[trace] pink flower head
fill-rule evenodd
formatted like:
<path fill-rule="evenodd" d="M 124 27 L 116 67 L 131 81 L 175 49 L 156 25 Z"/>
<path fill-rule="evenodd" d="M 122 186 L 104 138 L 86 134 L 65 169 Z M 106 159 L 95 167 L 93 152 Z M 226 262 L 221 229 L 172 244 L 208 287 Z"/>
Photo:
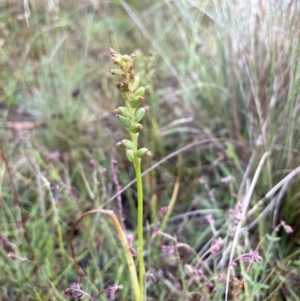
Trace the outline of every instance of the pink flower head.
<path fill-rule="evenodd" d="M 253 251 L 249 253 L 252 257 L 253 260 L 257 263 L 261 262 L 262 260 L 262 258 L 257 251 Z"/>
<path fill-rule="evenodd" d="M 228 176 L 223 178 L 222 177 L 221 182 L 223 184 L 229 184 L 232 180 L 232 176 Z"/>
<path fill-rule="evenodd" d="M 106 288 L 105 291 L 106 295 L 111 299 L 109 300 L 113 300 L 115 299 L 115 295 L 118 290 L 122 290 L 123 289 L 123 285 L 121 283 L 120 285 L 112 286 L 108 286 L 107 290 Z"/>
<path fill-rule="evenodd" d="M 199 281 L 199 282 L 203 280 L 203 278 L 204 274 L 202 269 L 194 269 L 195 279 L 195 280 Z"/>
<path fill-rule="evenodd" d="M 246 263 L 248 263 L 252 261 L 252 260 L 256 263 L 260 263 L 262 260 L 262 258 L 257 251 L 251 251 L 253 252 L 245 253 L 243 254 L 234 259 L 229 265 L 231 267 L 235 267 L 237 265 L 236 262 L 236 261 L 241 260 Z"/>
<path fill-rule="evenodd" d="M 146 276 L 150 278 L 153 283 L 155 283 L 157 280 L 156 276 L 152 273 L 147 273 Z"/>
<path fill-rule="evenodd" d="M 176 249 L 172 246 L 162 245 L 161 249 L 162 249 L 163 252 L 166 252 L 170 254 L 170 255 L 173 254 L 174 254 L 175 250 Z"/>
<path fill-rule="evenodd" d="M 160 213 L 165 214 L 166 214 L 169 209 L 169 206 L 166 206 L 162 207 L 159 211 Z"/>
<path fill-rule="evenodd" d="M 242 221 L 242 212 L 243 208 L 241 203 L 238 203 L 235 208 L 233 212 L 232 211 L 232 216 L 234 220 L 234 223 L 237 224 L 241 221 Z"/>
<path fill-rule="evenodd" d="M 133 244 L 134 240 L 135 239 L 133 234 L 128 234 L 127 236 L 127 240 L 130 246 Z"/>
<path fill-rule="evenodd" d="M 77 283 L 73 282 L 70 286 L 69 288 L 64 291 L 64 294 L 77 299 L 81 299 L 84 295 L 82 292 L 76 291 L 79 290 L 80 290 L 80 285 Z"/>
<path fill-rule="evenodd" d="M 289 234 L 293 232 L 293 228 L 291 226 L 287 225 L 285 221 L 281 220 L 281 225 L 283 226 L 284 230 L 287 234 Z"/>
<path fill-rule="evenodd" d="M 186 263 L 184 267 L 188 274 L 193 276 L 193 280 L 201 282 L 204 278 L 204 273 L 202 269 L 200 269 L 196 268 L 191 265 L 187 264 Z"/>
<path fill-rule="evenodd" d="M 213 253 L 217 253 L 220 249 L 224 242 L 222 238 L 219 237 L 212 246 L 210 250 Z"/>
<path fill-rule="evenodd" d="M 214 220 L 211 214 L 207 214 L 209 215 L 204 216 L 205 221 L 210 224 L 213 224 L 214 222 Z"/>

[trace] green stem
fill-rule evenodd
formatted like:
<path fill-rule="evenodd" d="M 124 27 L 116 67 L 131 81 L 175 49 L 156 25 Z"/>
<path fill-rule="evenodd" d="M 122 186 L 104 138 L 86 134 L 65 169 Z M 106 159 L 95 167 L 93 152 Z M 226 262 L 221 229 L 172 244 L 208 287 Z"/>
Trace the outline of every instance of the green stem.
<path fill-rule="evenodd" d="M 137 182 L 138 204 L 138 251 L 139 273 L 139 277 L 140 291 L 141 301 L 144 300 L 144 277 L 145 273 L 143 251 L 143 197 L 143 188 L 142 184 L 141 167 L 141 159 L 135 156 L 135 161 L 134 161 L 136 177 Z"/>

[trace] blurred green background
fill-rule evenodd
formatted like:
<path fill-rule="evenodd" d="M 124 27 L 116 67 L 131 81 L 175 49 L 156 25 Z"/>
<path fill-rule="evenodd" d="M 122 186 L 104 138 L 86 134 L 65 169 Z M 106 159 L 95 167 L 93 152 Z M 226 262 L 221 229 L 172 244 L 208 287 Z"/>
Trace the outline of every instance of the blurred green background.
<path fill-rule="evenodd" d="M 299 178 L 299 153 L 300 63 L 299 59 L 300 35 L 299 0 L 291 1 L 216 1 L 179 0 L 135 1 L 65 0 L 29 1 L 3 0 L 0 4 L 0 117 L 1 121 L 0 206 L 0 293 L 2 300 L 67 300 L 64 291 L 77 277 L 69 246 L 70 231 L 73 224 L 82 213 L 101 206 L 115 211 L 119 217 L 122 206 L 126 231 L 135 234 L 136 222 L 136 192 L 134 184 L 123 193 L 121 198 L 107 202 L 119 189 L 134 179 L 134 171 L 125 154 L 114 145 L 128 135 L 112 112 L 124 102 L 115 87 L 116 79 L 108 72 L 113 67 L 109 54 L 110 47 L 123 54 L 136 53 L 136 70 L 140 72 L 143 84 L 152 86 L 144 102 L 152 108 L 144 120 L 140 144 L 152 150 L 152 157 L 143 162 L 143 171 L 160 162 L 145 178 L 145 258 L 147 271 L 155 275 L 157 283 L 147 279 L 148 300 L 223 300 L 225 283 L 218 278 L 226 269 L 219 264 L 229 256 L 225 246 L 230 247 L 230 212 L 246 195 L 263 153 L 269 152 L 252 195 L 249 210 L 285 177 L 291 175 L 259 208 L 244 224 L 256 221 L 239 242 L 239 253 L 258 249 L 263 256 L 263 263 L 248 270 L 242 268 L 234 274 L 239 285 L 230 287 L 231 300 L 299 300 L 299 241 L 300 237 Z M 116 296 L 115 300 L 131 300 L 131 290 L 124 254 L 112 225 L 106 217 L 96 216 L 85 218 L 76 229 L 74 242 L 77 258 L 87 276 L 83 278 L 82 288 L 92 296 L 112 285 L 121 283 L 124 287 Z M 194 262 L 196 254 L 202 256 L 214 237 L 204 216 L 212 214 L 219 237 L 226 237 L 224 252 L 207 262 L 205 280 L 190 285 L 186 265 Z M 164 230 L 175 240 L 154 238 L 152 234 L 161 221 L 160 208 L 169 204 L 173 194 L 176 203 Z M 160 248 L 175 241 L 190 247 L 176 248 L 175 254 L 165 254 Z M 293 228 L 293 233 L 273 232 L 282 219 Z M 104 293 L 98 300 L 110 300 Z M 117 168 L 113 169 L 112 160 L 117 160 Z"/>

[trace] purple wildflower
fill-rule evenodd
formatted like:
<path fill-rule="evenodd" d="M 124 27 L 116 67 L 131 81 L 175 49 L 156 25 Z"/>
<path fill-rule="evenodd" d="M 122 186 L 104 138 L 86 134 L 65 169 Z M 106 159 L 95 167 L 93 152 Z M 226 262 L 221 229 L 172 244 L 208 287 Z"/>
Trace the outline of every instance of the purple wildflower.
<path fill-rule="evenodd" d="M 191 275 L 194 277 L 192 278 L 194 281 L 198 281 L 201 282 L 204 278 L 204 273 L 202 269 L 200 269 L 196 268 L 191 265 L 187 264 L 186 263 L 184 267 L 187 272 L 187 274 Z"/>
<path fill-rule="evenodd" d="M 175 250 L 176 249 L 172 246 L 162 245 L 162 247 L 161 248 L 163 252 L 168 252 L 170 254 L 174 254 Z"/>
<path fill-rule="evenodd" d="M 213 253 L 217 253 L 220 249 L 224 242 L 222 238 L 219 237 L 212 246 L 210 250 Z"/>
<path fill-rule="evenodd" d="M 146 276 L 150 278 L 153 283 L 156 283 L 157 279 L 155 275 L 152 273 L 147 273 Z"/>
<path fill-rule="evenodd" d="M 232 180 L 233 179 L 232 176 L 229 176 L 222 178 L 221 181 L 222 184 L 229 184 Z"/>
<path fill-rule="evenodd" d="M 137 252 L 133 246 L 130 246 L 129 249 L 130 253 L 134 256 L 137 256 Z"/>
<path fill-rule="evenodd" d="M 213 224 L 214 222 L 214 220 L 211 214 L 204 216 L 205 221 L 210 224 Z"/>
<path fill-rule="evenodd" d="M 166 214 L 169 209 L 169 206 L 166 206 L 162 207 L 159 211 L 160 213 L 165 214 Z"/>
<path fill-rule="evenodd" d="M 233 219 L 235 224 L 238 224 L 241 220 L 242 222 L 242 212 L 243 208 L 241 203 L 238 203 L 235 208 L 231 215 L 232 215 Z"/>
<path fill-rule="evenodd" d="M 195 279 L 195 280 L 200 282 L 201 281 L 203 280 L 204 274 L 203 270 L 201 269 L 194 269 Z"/>
<path fill-rule="evenodd" d="M 108 286 L 108 287 L 105 291 L 105 292 L 110 299 L 110 300 L 114 300 L 115 299 L 115 295 L 118 290 L 122 290 L 123 289 L 123 285 L 121 283 L 120 285 L 112 286 Z"/>
<path fill-rule="evenodd" d="M 236 261 L 241 260 L 246 263 L 248 263 L 252 261 L 252 260 L 256 263 L 260 263 L 262 260 L 262 258 L 257 251 L 251 251 L 253 252 L 245 253 L 243 254 L 234 259 L 229 265 L 231 267 L 235 267 L 237 265 L 236 262 Z"/>
<path fill-rule="evenodd" d="M 132 245 L 135 239 L 133 234 L 129 234 L 128 236 L 127 234 L 127 240 L 130 246 Z"/>
<path fill-rule="evenodd" d="M 287 225 L 285 221 L 281 220 L 281 225 L 283 226 L 284 230 L 287 234 L 289 234 L 293 232 L 293 228 L 291 226 Z"/>
<path fill-rule="evenodd" d="M 80 285 L 77 283 L 73 282 L 70 286 L 69 288 L 64 291 L 64 294 L 74 298 L 79 299 L 83 297 L 84 295 L 85 294 L 79 291 L 76 290 L 80 290 Z"/>

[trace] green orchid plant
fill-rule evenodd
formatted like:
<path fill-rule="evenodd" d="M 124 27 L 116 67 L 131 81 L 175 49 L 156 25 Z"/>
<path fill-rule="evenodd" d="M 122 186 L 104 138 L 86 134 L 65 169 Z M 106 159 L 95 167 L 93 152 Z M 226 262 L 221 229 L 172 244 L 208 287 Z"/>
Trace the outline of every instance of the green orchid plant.
<path fill-rule="evenodd" d="M 140 133 L 143 129 L 143 127 L 140 123 L 150 107 L 143 106 L 145 92 L 150 88 L 147 86 L 139 86 L 140 80 L 139 74 L 135 72 L 134 66 L 135 54 L 127 55 L 121 55 L 111 48 L 110 51 L 111 59 L 119 68 L 110 70 L 111 74 L 119 76 L 122 81 L 116 83 L 116 86 L 120 92 L 125 101 L 125 105 L 117 108 L 114 112 L 124 127 L 128 130 L 131 139 L 124 139 L 116 144 L 118 146 L 124 148 L 128 159 L 134 166 L 137 184 L 138 202 L 138 215 L 137 219 L 138 231 L 138 250 L 139 280 L 140 300 L 143 300 L 144 296 L 145 269 L 144 265 L 143 228 L 143 189 L 141 171 L 141 159 L 146 156 L 151 156 L 151 152 L 146 147 L 138 148 L 138 138 Z"/>

